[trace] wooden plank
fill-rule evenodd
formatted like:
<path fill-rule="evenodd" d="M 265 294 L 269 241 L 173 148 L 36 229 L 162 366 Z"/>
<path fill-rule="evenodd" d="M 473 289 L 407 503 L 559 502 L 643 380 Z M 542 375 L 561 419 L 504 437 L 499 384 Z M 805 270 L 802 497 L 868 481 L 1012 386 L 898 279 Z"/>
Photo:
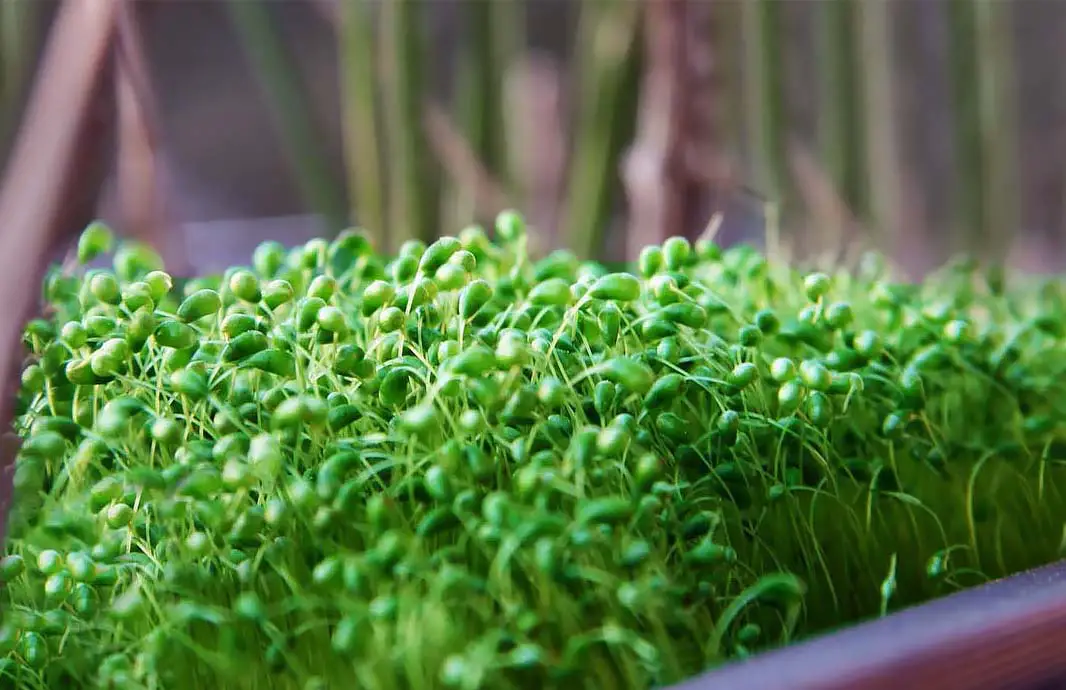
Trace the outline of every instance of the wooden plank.
<path fill-rule="evenodd" d="M 848 629 L 731 664 L 673 689 L 678 690 L 753 690 L 769 688 L 796 690 L 889 690 L 917 688 L 944 690 L 1024 690 L 1061 680 L 1066 670 L 1066 565 L 1062 562 L 984 585 Z"/>
<path fill-rule="evenodd" d="M 5 302 L 0 314 L 0 425 L 9 429 L 13 412 L 13 394 L 19 380 L 21 328 L 37 304 L 50 250 L 83 211 L 78 202 L 95 205 L 103 177 L 86 171 L 101 163 L 102 130 L 107 126 L 114 103 L 109 86 L 112 41 L 118 4 L 117 0 L 66 0 L 56 17 L 18 136 L 0 188 L 0 297 Z M 3 452 L 0 456 L 0 534 L 4 534 L 11 500 L 12 454 Z"/>

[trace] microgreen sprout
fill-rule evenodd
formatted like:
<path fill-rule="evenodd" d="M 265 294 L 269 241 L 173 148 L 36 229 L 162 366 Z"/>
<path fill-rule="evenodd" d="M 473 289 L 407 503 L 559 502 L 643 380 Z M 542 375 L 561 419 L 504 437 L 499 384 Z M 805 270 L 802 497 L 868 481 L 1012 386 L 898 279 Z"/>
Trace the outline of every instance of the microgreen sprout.
<path fill-rule="evenodd" d="M 562 251 L 530 257 L 523 218 L 508 211 L 489 234 L 477 225 L 430 243 L 408 241 L 395 256 L 380 256 L 355 230 L 292 249 L 264 242 L 244 266 L 178 286 L 143 246 L 118 245 L 105 225 L 90 225 L 77 246 L 83 264 L 114 250 L 114 268 L 47 277 L 48 317 L 27 325 L 17 428 L 22 440 L 14 475 L 16 494 L 1 578 L 0 688 L 342 687 L 393 688 L 648 687 L 678 682 L 716 664 L 1056 559 L 1062 555 L 1066 500 L 1057 486 L 1066 461 L 1064 288 L 1057 284 L 1001 290 L 971 266 L 944 272 L 915 287 L 891 283 L 872 258 L 861 271 L 803 274 L 746 249 L 674 238 L 641 251 L 634 273 L 615 272 Z"/>

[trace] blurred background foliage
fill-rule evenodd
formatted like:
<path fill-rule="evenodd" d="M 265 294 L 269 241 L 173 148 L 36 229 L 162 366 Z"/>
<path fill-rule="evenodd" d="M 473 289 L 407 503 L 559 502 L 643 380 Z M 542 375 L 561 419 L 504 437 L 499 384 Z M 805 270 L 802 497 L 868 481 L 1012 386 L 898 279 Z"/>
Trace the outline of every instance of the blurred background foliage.
<path fill-rule="evenodd" d="M 919 275 L 958 250 L 1052 272 L 1066 259 L 1066 80 L 1059 66 L 1066 55 L 1066 3 L 1037 0 L 508 0 L 204 0 L 134 3 L 158 119 L 155 147 L 168 172 L 165 192 L 193 264 L 210 254 L 212 268 L 246 260 L 252 244 L 268 237 L 294 242 L 354 224 L 365 228 L 383 248 L 486 221 L 508 206 L 529 217 L 540 250 L 566 246 L 584 255 L 618 261 L 671 234 L 698 235 L 713 226 L 721 242 L 770 242 L 800 256 L 849 256 L 856 248 L 877 247 L 893 255 L 907 271 Z M 0 136 L 7 145 L 57 0 L 1 0 L 0 13 Z M 115 216 L 113 195 L 101 194 L 98 214 Z"/>

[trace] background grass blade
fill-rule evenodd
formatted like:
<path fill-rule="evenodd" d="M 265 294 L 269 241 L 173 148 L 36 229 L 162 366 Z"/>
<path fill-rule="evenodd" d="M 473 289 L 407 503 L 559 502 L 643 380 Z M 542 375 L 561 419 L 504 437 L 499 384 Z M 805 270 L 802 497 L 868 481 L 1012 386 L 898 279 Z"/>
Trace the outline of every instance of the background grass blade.
<path fill-rule="evenodd" d="M 901 166 L 899 133 L 894 113 L 898 113 L 895 76 L 892 64 L 893 32 L 893 14 L 890 2 L 861 3 L 857 6 L 859 43 L 861 49 L 858 55 L 862 73 L 861 87 L 862 91 L 867 184 L 869 192 L 870 231 L 881 236 L 883 243 L 896 245 L 883 248 L 893 252 L 899 258 L 911 254 L 917 256 L 924 253 L 924 243 L 913 236 L 915 232 L 921 234 L 920 227 L 913 218 L 913 209 L 904 208 L 903 173 Z M 911 264 L 911 259 L 904 259 L 904 263 Z"/>
<path fill-rule="evenodd" d="M 838 194 L 855 216 L 865 217 L 867 209 L 864 169 L 865 157 L 863 142 L 861 102 L 858 78 L 856 9 L 854 0 L 840 0 L 833 2 L 824 2 L 817 5 L 820 34 L 817 44 L 821 67 L 818 87 L 820 95 L 819 134 L 823 165 Z"/>
<path fill-rule="evenodd" d="M 603 233 L 609 219 L 622 151 L 635 122 L 637 95 L 636 85 L 640 65 L 637 38 L 642 3 L 587 1 L 581 5 L 577 44 L 579 48 L 576 79 L 578 99 L 572 138 L 572 149 L 566 199 L 564 203 L 562 230 L 565 244 L 580 257 L 591 257 L 600 254 Z"/>
<path fill-rule="evenodd" d="M 504 75 L 517 51 L 515 46 L 521 26 L 513 15 L 519 14 L 523 8 L 519 2 L 475 2 L 461 4 L 467 28 L 458 75 L 459 87 L 460 121 L 464 123 L 464 130 L 473 149 L 479 157 L 486 171 L 502 181 L 509 178 L 505 132 L 504 103 Z"/>
<path fill-rule="evenodd" d="M 439 202 L 439 183 L 427 143 L 424 125 L 424 89 L 423 78 L 426 66 L 424 61 L 425 29 L 422 19 L 423 4 L 417 0 L 395 0 L 379 5 L 384 56 L 384 119 L 386 134 L 389 181 L 388 198 L 389 238 L 394 248 L 409 238 L 430 241 L 438 234 Z"/>
<path fill-rule="evenodd" d="M 953 249 L 971 250 L 980 245 L 986 230 L 985 208 L 982 199 L 984 192 L 984 151 L 981 134 L 981 102 L 979 68 L 977 57 L 975 4 L 973 0 L 949 0 L 947 7 L 949 26 L 948 45 L 950 52 L 950 69 L 952 89 L 952 117 L 956 184 L 954 192 L 955 215 L 957 220 Z"/>
<path fill-rule="evenodd" d="M 0 151 L 6 151 L 10 134 L 20 112 L 19 102 L 24 95 L 32 70 L 32 63 L 36 48 L 37 22 L 41 7 L 32 2 L 15 0 L 0 3 Z"/>
<path fill-rule="evenodd" d="M 385 204 L 381 148 L 381 132 L 378 125 L 377 101 L 378 85 L 376 68 L 377 54 L 372 8 L 367 0 L 342 0 L 338 20 L 338 36 L 343 120 L 348 188 L 349 220 L 357 223 L 366 230 L 378 249 L 386 246 Z"/>
<path fill-rule="evenodd" d="M 984 256 L 998 261 L 1005 255 L 1013 232 L 1017 227 L 1019 219 L 1016 101 L 1012 35 L 1013 7 L 1011 3 L 975 0 L 975 40 L 980 89 L 979 113 L 983 170 L 982 214 L 986 224 L 982 242 Z"/>
<path fill-rule="evenodd" d="M 787 180 L 787 165 L 785 144 L 787 133 L 782 62 L 783 56 L 781 21 L 781 3 L 774 0 L 747 0 L 741 4 L 741 32 L 746 53 L 745 78 L 745 104 L 750 154 L 753 158 L 754 182 L 759 191 L 775 203 L 781 202 L 786 192 Z"/>
<path fill-rule="evenodd" d="M 455 112 L 461 134 L 483 173 L 510 189 L 511 168 L 508 159 L 507 134 L 504 98 L 504 81 L 506 72 L 518 51 L 521 27 L 518 17 L 524 9 L 520 2 L 464 2 L 458 7 L 464 23 L 456 64 Z M 448 207 L 447 216 L 454 225 L 461 226 L 476 221 L 485 222 L 488 218 L 478 217 L 477 191 L 449 177 L 445 196 Z"/>

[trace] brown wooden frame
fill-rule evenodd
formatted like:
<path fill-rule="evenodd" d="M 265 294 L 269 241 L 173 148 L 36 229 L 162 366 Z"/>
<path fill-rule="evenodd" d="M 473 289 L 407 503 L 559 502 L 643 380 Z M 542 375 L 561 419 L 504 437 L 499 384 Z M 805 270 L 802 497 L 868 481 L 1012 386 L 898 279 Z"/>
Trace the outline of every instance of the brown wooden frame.
<path fill-rule="evenodd" d="M 1066 563 L 1059 563 L 980 586 L 863 624 L 734 663 L 680 685 L 675 690 L 907 690 L 1028 690 L 1066 687 Z"/>

